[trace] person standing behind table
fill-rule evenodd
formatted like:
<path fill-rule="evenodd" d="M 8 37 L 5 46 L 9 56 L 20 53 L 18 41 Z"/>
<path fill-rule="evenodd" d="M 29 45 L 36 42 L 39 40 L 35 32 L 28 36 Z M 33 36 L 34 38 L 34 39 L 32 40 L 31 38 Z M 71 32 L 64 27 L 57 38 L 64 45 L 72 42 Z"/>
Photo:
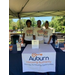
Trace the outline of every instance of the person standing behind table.
<path fill-rule="evenodd" d="M 31 26 L 31 22 L 32 21 L 28 20 L 26 22 L 27 28 L 26 26 L 23 30 L 23 44 L 24 42 L 27 46 L 27 44 L 31 44 L 31 40 L 33 39 L 33 28 Z"/>
<path fill-rule="evenodd" d="M 45 23 L 45 27 L 46 29 L 44 31 L 44 42 L 45 44 L 49 44 L 52 43 L 52 31 L 53 30 L 49 29 L 49 22 L 47 20 Z"/>
<path fill-rule="evenodd" d="M 34 41 L 35 39 L 40 41 L 38 42 L 41 44 L 45 43 L 44 42 L 44 36 L 43 38 L 44 33 L 41 27 L 41 21 L 39 19 L 37 22 L 37 26 L 38 27 L 34 28 L 33 37 Z"/>

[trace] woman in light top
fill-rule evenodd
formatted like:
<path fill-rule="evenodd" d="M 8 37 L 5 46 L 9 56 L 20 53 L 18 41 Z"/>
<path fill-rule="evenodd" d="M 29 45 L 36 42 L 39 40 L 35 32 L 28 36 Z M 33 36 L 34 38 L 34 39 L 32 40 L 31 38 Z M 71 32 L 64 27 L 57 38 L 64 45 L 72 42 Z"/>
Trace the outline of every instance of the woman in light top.
<path fill-rule="evenodd" d="M 38 27 L 34 28 L 33 39 L 36 40 L 34 39 L 39 40 L 39 43 L 42 44 L 44 43 L 44 35 L 43 37 L 44 33 L 41 27 L 41 21 L 39 19 L 37 22 L 37 26 Z"/>
<path fill-rule="evenodd" d="M 49 44 L 52 43 L 52 31 L 53 30 L 49 29 L 49 22 L 47 21 L 46 20 L 45 24 L 44 37 L 44 42 L 45 44 Z"/>
<path fill-rule="evenodd" d="M 24 42 L 27 46 L 27 44 L 31 44 L 31 40 L 33 40 L 33 28 L 31 26 L 31 22 L 32 21 L 28 20 L 26 22 L 27 28 L 26 26 L 23 30 L 23 44 Z"/>

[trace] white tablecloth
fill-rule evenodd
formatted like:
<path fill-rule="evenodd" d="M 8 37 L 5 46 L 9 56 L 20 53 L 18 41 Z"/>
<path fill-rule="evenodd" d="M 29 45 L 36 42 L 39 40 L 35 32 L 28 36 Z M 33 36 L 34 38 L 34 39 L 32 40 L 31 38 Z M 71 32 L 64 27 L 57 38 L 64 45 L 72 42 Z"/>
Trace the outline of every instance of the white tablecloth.
<path fill-rule="evenodd" d="M 27 45 L 27 46 L 22 53 L 22 66 L 23 72 L 42 72 L 40 73 L 47 72 L 55 72 L 56 62 L 56 53 L 53 47 L 49 44 L 40 44 L 40 48 L 38 49 L 32 49 L 32 46 L 31 45 Z"/>

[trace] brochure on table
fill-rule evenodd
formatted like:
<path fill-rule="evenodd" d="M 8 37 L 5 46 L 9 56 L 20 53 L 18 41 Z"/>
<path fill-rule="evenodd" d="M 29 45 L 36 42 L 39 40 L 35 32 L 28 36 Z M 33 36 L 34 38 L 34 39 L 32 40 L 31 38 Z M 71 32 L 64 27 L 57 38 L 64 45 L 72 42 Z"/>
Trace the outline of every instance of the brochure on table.
<path fill-rule="evenodd" d="M 32 40 L 32 49 L 39 49 L 39 40 Z"/>
<path fill-rule="evenodd" d="M 21 43 L 17 43 L 17 51 L 21 51 Z"/>

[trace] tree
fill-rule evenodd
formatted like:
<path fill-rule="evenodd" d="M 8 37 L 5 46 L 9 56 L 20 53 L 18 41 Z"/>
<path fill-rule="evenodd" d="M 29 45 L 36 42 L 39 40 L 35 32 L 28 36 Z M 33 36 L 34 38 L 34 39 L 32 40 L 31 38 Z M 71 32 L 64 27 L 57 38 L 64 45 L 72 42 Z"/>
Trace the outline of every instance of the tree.
<path fill-rule="evenodd" d="M 53 18 L 51 21 L 50 23 L 49 21 L 50 25 L 48 25 L 52 27 L 55 28 L 56 32 L 60 32 L 65 33 L 65 16 L 56 16 L 51 18 Z"/>
<path fill-rule="evenodd" d="M 26 19 L 22 19 L 24 27 L 26 26 Z"/>
<path fill-rule="evenodd" d="M 13 30 L 17 30 L 17 26 L 18 27 L 16 22 L 12 22 L 11 25 Z"/>
<path fill-rule="evenodd" d="M 51 20 L 54 20 L 55 16 L 53 16 Z"/>
<path fill-rule="evenodd" d="M 22 26 L 22 30 L 25 26 L 26 28 L 26 19 L 21 19 L 20 21 L 18 20 L 17 22 L 18 28 L 19 30 Z"/>
<path fill-rule="evenodd" d="M 11 23 L 14 21 L 11 19 L 9 19 L 9 26 L 11 26 Z"/>
<path fill-rule="evenodd" d="M 37 22 L 36 22 L 34 17 L 30 17 L 30 19 L 32 23 L 32 27 L 36 27 L 37 26 Z"/>
<path fill-rule="evenodd" d="M 58 19 L 59 23 L 61 23 L 63 27 L 64 25 L 65 27 L 65 16 L 60 16 L 62 17 Z"/>
<path fill-rule="evenodd" d="M 65 16 L 53 16 L 51 20 L 51 22 L 49 22 L 49 27 L 50 27 L 54 28 L 56 32 L 60 32 L 65 33 Z M 16 28 L 19 29 L 22 27 L 22 30 L 26 25 L 26 23 L 27 19 L 21 19 L 20 23 L 19 20 L 17 22 L 13 22 L 13 20 L 11 19 L 9 19 L 9 29 L 11 29 L 15 30 Z M 36 27 L 37 26 L 37 22 L 34 17 L 30 17 L 30 19 L 32 23 L 32 27 Z M 42 19 L 43 24 L 42 22 L 42 26 L 46 25 L 45 24 L 45 21 L 43 20 Z M 20 26 L 21 26 L 21 27 L 20 28 Z"/>
<path fill-rule="evenodd" d="M 42 28 L 45 24 L 45 21 L 43 19 L 42 22 Z"/>
<path fill-rule="evenodd" d="M 12 28 L 11 23 L 14 21 L 11 19 L 9 19 L 9 30 L 10 30 L 14 29 Z"/>

